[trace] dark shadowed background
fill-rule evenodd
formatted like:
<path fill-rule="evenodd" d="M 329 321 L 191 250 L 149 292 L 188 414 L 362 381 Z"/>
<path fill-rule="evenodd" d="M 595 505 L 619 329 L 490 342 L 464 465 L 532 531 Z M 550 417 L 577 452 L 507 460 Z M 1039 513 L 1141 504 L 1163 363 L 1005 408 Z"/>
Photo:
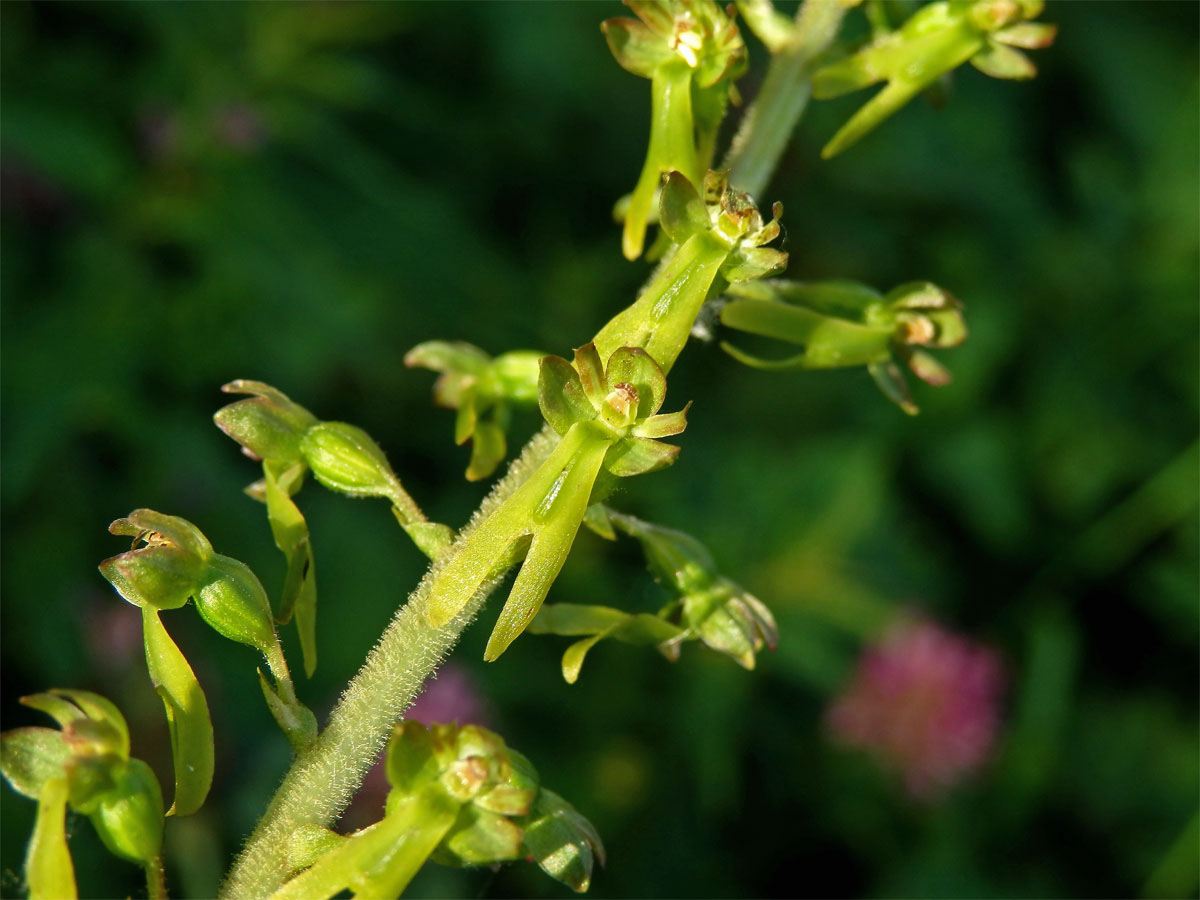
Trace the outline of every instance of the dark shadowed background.
<path fill-rule="evenodd" d="M 920 417 L 899 414 L 858 370 L 774 375 L 741 368 L 713 345 L 691 346 L 671 376 L 670 398 L 696 401 L 678 465 L 632 486 L 617 504 L 708 541 L 724 570 L 776 610 L 783 641 L 751 674 L 693 644 L 673 666 L 648 649 L 600 644 L 573 687 L 558 675 L 565 639 L 525 636 L 495 665 L 480 661 L 492 615 L 473 626 L 454 659 L 492 724 L 600 828 L 611 858 L 592 883 L 595 896 L 1131 896 L 1159 869 L 1153 891 L 1195 893 L 1195 857 L 1161 868 L 1197 811 L 1197 476 L 1198 8 L 1194 3 L 1057 2 L 1042 17 L 1061 26 L 1034 83 L 1005 83 L 963 69 L 942 112 L 918 101 L 836 161 L 819 163 L 818 149 L 865 95 L 813 106 L 766 199 L 782 199 L 792 278 L 850 277 L 882 288 L 930 277 L 966 301 L 971 340 L 941 357 L 957 377 L 946 389 L 917 388 Z M 452 444 L 452 414 L 430 406 L 431 374 L 403 368 L 403 352 L 428 338 L 463 339 L 495 352 L 526 346 L 564 355 L 633 297 L 648 267 L 622 260 L 611 204 L 634 184 L 648 135 L 648 85 L 615 65 L 597 28 L 618 4 L 2 4 L 2 179 L 3 727 L 44 723 L 15 698 L 51 686 L 88 687 L 117 701 L 131 721 L 134 754 L 150 760 L 170 794 L 170 758 L 161 706 L 145 675 L 137 614 L 100 578 L 95 564 L 128 545 L 104 531 L 109 521 L 143 505 L 190 519 L 277 592 L 284 571 L 261 507 L 240 492 L 257 471 L 211 423 L 222 383 L 240 377 L 270 381 L 319 415 L 366 427 L 432 518 L 461 524 L 484 490 L 461 479 L 468 453 Z M 914 608 L 999 652 L 1009 670 L 1002 739 L 985 770 L 940 799 L 916 803 L 873 759 L 830 742 L 822 718 L 875 622 L 897 607 Z M 219 745 L 214 793 L 200 815 L 168 824 L 168 876 L 175 896 L 207 897 L 283 771 L 289 755 L 258 694 L 251 650 L 224 642 L 186 610 L 164 617 L 207 689 Z M 311 487 L 299 496 L 313 531 L 320 577 L 320 669 L 300 692 L 322 717 L 424 567 L 383 504 L 348 501 Z M 653 609 L 662 599 L 633 546 L 582 536 L 550 599 Z M 563 896 L 567 890 L 520 863 L 497 873 L 427 868 L 411 896 Z M 71 839 L 84 896 L 138 896 L 141 873 L 106 856 L 82 819 Z M 0 894 L 15 896 L 34 805 L 4 787 Z M 742 94 L 753 97 L 765 57 L 755 44 Z M 516 421 L 519 441 L 538 424 L 530 413 Z M 369 822 L 383 800 L 379 793 L 357 813 Z"/>

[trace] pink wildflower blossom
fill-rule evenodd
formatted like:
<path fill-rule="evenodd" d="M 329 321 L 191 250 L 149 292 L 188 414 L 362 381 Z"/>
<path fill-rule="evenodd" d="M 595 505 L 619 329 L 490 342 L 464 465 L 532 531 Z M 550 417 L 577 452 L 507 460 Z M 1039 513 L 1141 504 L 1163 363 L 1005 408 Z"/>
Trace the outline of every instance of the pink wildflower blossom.
<path fill-rule="evenodd" d="M 851 681 L 827 712 L 827 724 L 834 737 L 849 745 L 870 750 L 885 763 L 901 772 L 912 796 L 928 800 L 981 767 L 989 757 L 999 729 L 999 703 L 1005 682 L 1000 662 L 994 651 L 951 633 L 930 622 L 909 622 L 892 629 L 880 643 L 866 650 Z"/>

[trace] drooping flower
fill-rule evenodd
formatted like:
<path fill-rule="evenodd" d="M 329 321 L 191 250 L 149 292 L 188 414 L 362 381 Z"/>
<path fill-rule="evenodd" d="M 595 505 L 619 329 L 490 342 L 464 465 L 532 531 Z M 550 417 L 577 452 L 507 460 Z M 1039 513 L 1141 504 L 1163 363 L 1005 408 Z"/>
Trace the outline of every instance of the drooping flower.
<path fill-rule="evenodd" d="M 999 704 L 1005 683 L 1000 660 L 993 650 L 952 633 L 931 622 L 907 622 L 894 628 L 877 644 L 865 650 L 853 678 L 827 711 L 827 726 L 837 741 L 870 751 L 884 763 L 902 774 L 906 788 L 915 798 L 930 799 L 981 768 L 990 756 L 1000 727 Z"/>

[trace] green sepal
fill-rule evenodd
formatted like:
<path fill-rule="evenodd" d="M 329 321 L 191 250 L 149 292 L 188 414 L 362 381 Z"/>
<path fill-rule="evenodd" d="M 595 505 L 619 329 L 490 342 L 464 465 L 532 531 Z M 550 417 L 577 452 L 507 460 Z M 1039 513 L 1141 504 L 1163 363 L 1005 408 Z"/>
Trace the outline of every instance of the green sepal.
<path fill-rule="evenodd" d="M 1024 49 L 1040 49 L 1048 47 L 1053 44 L 1057 33 L 1057 27 L 1051 24 L 1028 22 L 1022 22 L 994 32 L 991 36 L 992 40 L 1001 44 Z"/>
<path fill-rule="evenodd" d="M 595 860 L 605 865 L 605 851 L 599 835 L 590 822 L 562 797 L 542 787 L 524 827 L 523 850 L 546 874 L 569 887 L 576 892 L 588 891 Z"/>
<path fill-rule="evenodd" d="M 1019 50 L 1001 43 L 990 41 L 985 47 L 969 59 L 970 63 L 978 70 L 989 77 L 1006 80 L 1029 80 L 1037 75 L 1037 67 L 1028 56 Z"/>
<path fill-rule="evenodd" d="M 596 417 L 596 409 L 588 398 L 579 374 L 566 360 L 556 356 L 547 356 L 542 359 L 539 380 L 539 404 L 543 417 L 558 433 L 564 435 L 577 422 L 589 421 Z M 576 357 L 588 354 L 588 348 L 592 347 L 591 356 L 595 353 L 593 345 L 589 344 L 576 351 Z M 592 362 L 586 358 L 581 365 L 590 367 Z"/>
<path fill-rule="evenodd" d="M 616 443 L 608 452 L 604 459 L 604 467 L 610 473 L 618 477 L 630 477 L 660 470 L 673 464 L 680 452 L 680 447 L 642 437 L 630 436 Z"/>
<path fill-rule="evenodd" d="M 661 192 L 659 221 L 662 228 L 673 243 L 682 244 L 695 234 L 705 232 L 712 226 L 706 206 L 695 187 L 684 175 L 677 171 L 670 171 L 664 181 Z"/>
<path fill-rule="evenodd" d="M 21 704 L 48 714 L 62 727 L 67 743 L 76 745 L 81 750 L 86 743 L 86 752 L 95 755 L 112 755 L 122 760 L 129 759 L 130 737 L 125 718 L 112 702 L 95 693 L 76 689 L 52 689 L 49 691 L 20 698 Z"/>
<path fill-rule="evenodd" d="M 203 619 L 223 637 L 255 648 L 266 655 L 276 646 L 276 638 L 269 601 L 260 581 L 245 563 L 216 553 L 210 563 L 206 581 L 195 595 L 196 607 Z"/>
<path fill-rule="evenodd" d="M 615 59 L 626 71 L 644 78 L 651 78 L 658 66 L 672 58 L 673 54 L 664 41 L 643 23 L 635 19 L 620 17 L 601 22 L 601 30 Z"/>
<path fill-rule="evenodd" d="M 907 384 L 901 371 L 894 361 L 888 360 L 884 362 L 875 363 L 868 366 L 868 372 L 882 392 L 908 415 L 917 415 L 919 410 L 912 398 Z"/>
<path fill-rule="evenodd" d="M 321 422 L 308 429 L 300 443 L 301 453 L 316 479 L 327 488 L 355 497 L 381 497 L 394 498 L 399 487 L 397 479 L 379 445 L 362 428 L 341 422 Z"/>
<path fill-rule="evenodd" d="M 164 704 L 171 742 L 175 779 L 174 798 L 167 815 L 190 815 L 201 807 L 210 788 L 214 770 L 214 735 L 206 698 L 190 665 L 163 626 L 156 610 L 144 608 L 142 612 L 146 660 L 151 680 Z"/>
<path fill-rule="evenodd" d="M 607 509 L 602 503 L 592 503 L 585 512 L 583 524 L 596 534 L 607 540 L 616 540 L 617 536 Z"/>
<path fill-rule="evenodd" d="M 115 787 L 103 796 L 95 810 L 89 814 L 89 819 L 108 850 L 119 857 L 144 866 L 158 857 L 161 851 L 164 817 L 162 792 L 154 773 L 146 763 L 132 758 L 117 777 Z"/>
<path fill-rule="evenodd" d="M 46 783 L 51 780 L 66 777 L 66 766 L 70 758 L 70 750 L 60 731 L 40 726 L 29 726 L 8 731 L 0 734 L 0 771 L 18 793 L 35 800 L 39 798 Z"/>
<path fill-rule="evenodd" d="M 719 273 L 732 284 L 760 279 L 785 269 L 789 258 L 786 252 L 766 247 L 742 247 L 732 252 Z"/>
<path fill-rule="evenodd" d="M 481 349 L 465 342 L 430 341 L 412 348 L 404 357 L 405 366 L 419 367 L 443 373 L 435 385 L 435 400 L 439 405 L 451 408 L 459 408 L 462 404 L 462 391 L 487 369 L 492 359 Z"/>
<path fill-rule="evenodd" d="M 307 522 L 291 496 L 299 489 L 305 470 L 303 464 L 282 465 L 267 460 L 264 464 L 264 489 L 268 518 L 275 544 L 285 556 L 287 568 L 275 621 L 285 625 L 295 615 L 306 675 L 311 677 L 317 665 L 316 630 L 317 594 L 314 557 Z"/>
<path fill-rule="evenodd" d="M 63 778 L 51 778 L 44 783 L 38 796 L 38 808 L 33 832 L 27 847 L 25 861 L 25 879 L 29 888 L 31 900 L 74 900 L 77 896 L 74 869 L 67 842 L 65 822 L 68 793 L 67 779 Z"/>
<path fill-rule="evenodd" d="M 316 718 L 310 709 L 286 694 L 268 679 L 260 668 L 257 672 L 261 689 L 269 710 L 293 749 L 294 754 L 298 756 L 309 748 L 315 742 L 318 730 Z"/>
<path fill-rule="evenodd" d="M 433 735 L 422 722 L 406 719 L 395 726 L 387 748 L 385 766 L 387 779 L 392 788 L 405 795 L 414 793 L 435 779 L 441 771 L 441 763 L 438 758 Z"/>
<path fill-rule="evenodd" d="M 262 382 L 247 380 L 237 380 L 222 386 L 222 392 L 253 395 L 252 399 L 239 400 L 217 411 L 213 418 L 218 427 L 242 446 L 245 452 L 257 459 L 268 459 L 294 463 L 300 460 L 300 441 L 304 433 L 317 422 L 316 418 L 306 409 L 290 400 L 285 394 Z"/>
<path fill-rule="evenodd" d="M 681 411 L 674 413 L 654 415 L 634 425 L 630 433 L 636 437 L 656 439 L 673 436 L 680 434 L 686 429 L 688 413 L 692 404 L 690 400 Z"/>
<path fill-rule="evenodd" d="M 521 828 L 505 816 L 483 809 L 470 802 L 461 808 L 455 822 L 431 857 L 434 862 L 450 866 L 468 866 L 489 864 L 517 859 L 521 856 L 523 833 Z"/>

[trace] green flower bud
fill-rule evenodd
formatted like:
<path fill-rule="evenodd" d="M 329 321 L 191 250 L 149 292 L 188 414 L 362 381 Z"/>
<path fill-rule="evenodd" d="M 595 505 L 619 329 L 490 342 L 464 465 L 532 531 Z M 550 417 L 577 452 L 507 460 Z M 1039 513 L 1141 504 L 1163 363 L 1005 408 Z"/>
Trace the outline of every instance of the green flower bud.
<path fill-rule="evenodd" d="M 222 386 L 222 392 L 252 395 L 252 399 L 239 400 L 219 410 L 213 417 L 218 427 L 241 445 L 245 453 L 255 459 L 267 459 L 290 463 L 298 461 L 300 457 L 300 441 L 305 432 L 318 422 L 313 415 L 276 389 L 261 382 L 246 380 L 237 380 Z"/>
<path fill-rule="evenodd" d="M 132 759 L 117 778 L 114 787 L 103 796 L 89 818 L 107 848 L 114 854 L 135 863 L 145 865 L 160 856 L 164 818 L 163 798 L 157 779 L 148 765 L 141 760 Z"/>
<path fill-rule="evenodd" d="M 319 482 L 330 489 L 353 496 L 370 496 L 394 499 L 400 489 L 398 481 L 391 469 L 381 448 L 361 428 L 341 422 L 321 422 L 309 429 L 300 441 L 301 454 Z"/>
<path fill-rule="evenodd" d="M 435 401 L 440 405 L 459 410 L 454 438 L 458 445 L 472 439 L 472 456 L 466 475 L 469 480 L 479 480 L 490 475 L 507 453 L 505 434 L 509 416 L 509 405 L 528 406 L 536 403 L 539 365 L 542 354 L 531 351 L 514 351 L 494 358 L 470 344 L 433 341 L 416 346 L 405 357 L 406 366 L 417 366 L 441 372 L 434 389 Z"/>
<path fill-rule="evenodd" d="M 206 622 L 221 635 L 231 640 L 253 647 L 267 655 L 277 645 L 270 605 L 266 593 L 258 579 L 244 563 L 226 556 L 214 555 L 208 570 L 206 583 L 202 585 L 195 598 L 197 609 Z"/>
<path fill-rule="evenodd" d="M 102 574 L 127 601 L 137 606 L 158 609 L 172 609 L 182 607 L 199 588 L 212 555 L 212 547 L 196 526 L 182 518 L 165 515 L 149 509 L 134 510 L 127 518 L 115 520 L 109 527 L 111 534 L 134 536 L 134 549 L 105 560 L 99 567 Z"/>

